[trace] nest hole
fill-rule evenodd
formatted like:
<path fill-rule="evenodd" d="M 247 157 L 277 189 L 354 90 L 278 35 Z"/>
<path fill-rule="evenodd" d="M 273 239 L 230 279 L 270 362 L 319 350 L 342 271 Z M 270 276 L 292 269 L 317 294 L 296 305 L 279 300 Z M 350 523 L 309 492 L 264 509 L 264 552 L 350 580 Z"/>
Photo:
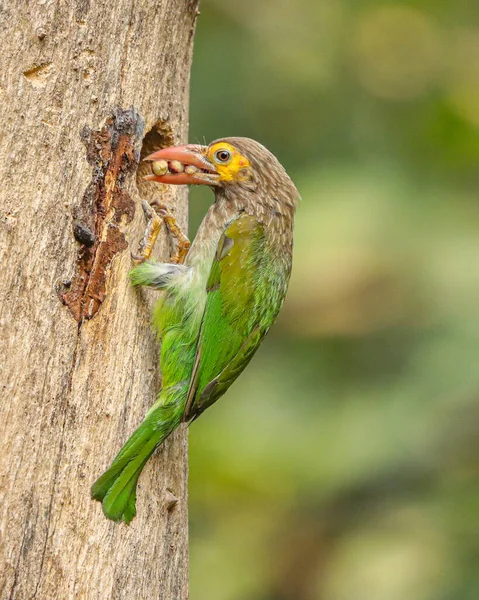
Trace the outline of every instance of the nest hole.
<path fill-rule="evenodd" d="M 174 137 L 172 129 L 168 122 L 163 120 L 159 120 L 148 130 L 143 139 L 140 155 L 140 161 L 138 165 L 136 176 L 136 184 L 141 197 L 149 201 L 153 200 L 158 194 L 158 184 L 153 182 L 145 181 L 144 176 L 151 173 L 151 164 L 142 160 L 151 153 L 166 147 L 174 145 Z"/>

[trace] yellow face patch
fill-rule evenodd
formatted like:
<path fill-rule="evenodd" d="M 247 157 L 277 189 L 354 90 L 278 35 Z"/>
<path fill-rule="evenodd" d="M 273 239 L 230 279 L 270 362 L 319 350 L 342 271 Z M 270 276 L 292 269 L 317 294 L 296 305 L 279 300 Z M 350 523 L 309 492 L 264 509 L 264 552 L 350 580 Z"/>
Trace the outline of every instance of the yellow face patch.
<path fill-rule="evenodd" d="M 251 165 L 247 158 L 240 154 L 231 144 L 220 142 L 208 147 L 206 156 L 209 161 L 214 164 L 221 181 L 230 182 L 244 181 L 249 179 Z"/>

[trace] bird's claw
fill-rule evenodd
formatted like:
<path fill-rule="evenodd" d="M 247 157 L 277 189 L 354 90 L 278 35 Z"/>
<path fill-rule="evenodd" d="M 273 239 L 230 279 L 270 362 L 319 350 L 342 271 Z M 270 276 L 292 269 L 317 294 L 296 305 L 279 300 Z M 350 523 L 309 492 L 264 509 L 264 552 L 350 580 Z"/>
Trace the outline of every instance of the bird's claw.
<path fill-rule="evenodd" d="M 152 205 L 147 201 L 143 199 L 141 200 L 143 211 L 144 213 L 146 218 L 149 219 L 153 218 L 155 214 L 155 212 Z"/>
<path fill-rule="evenodd" d="M 160 203 L 156 198 L 149 203 L 149 207 L 153 210 L 155 211 L 155 213 L 162 217 L 169 216 L 173 218 L 173 216 L 166 204 Z"/>
<path fill-rule="evenodd" d="M 132 252 L 131 253 L 131 259 L 133 263 L 137 266 L 142 263 L 145 262 L 146 258 L 145 258 L 140 254 L 136 254 Z"/>
<path fill-rule="evenodd" d="M 175 239 L 177 243 L 177 247 L 171 258 L 171 263 L 183 263 L 185 259 L 191 244 L 189 240 L 178 225 L 175 218 L 167 206 L 161 203 L 157 200 L 147 201 L 142 198 L 142 207 L 148 222 L 144 235 L 140 243 L 140 247 L 139 254 L 132 254 L 132 259 L 136 264 L 140 264 L 150 258 L 155 243 L 161 227 L 161 223 L 164 222 L 171 237 Z"/>
<path fill-rule="evenodd" d="M 149 259 L 151 255 L 163 221 L 163 219 L 159 216 L 151 205 L 146 200 L 142 199 L 142 206 L 147 222 L 147 226 L 139 247 L 139 254 L 131 253 L 133 262 L 137 265 L 142 263 Z"/>

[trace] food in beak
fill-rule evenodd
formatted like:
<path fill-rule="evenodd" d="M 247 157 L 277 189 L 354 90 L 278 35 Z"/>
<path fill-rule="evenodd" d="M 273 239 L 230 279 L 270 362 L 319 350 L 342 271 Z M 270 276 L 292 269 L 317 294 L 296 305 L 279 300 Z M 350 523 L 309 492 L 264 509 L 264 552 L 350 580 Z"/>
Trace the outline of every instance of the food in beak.
<path fill-rule="evenodd" d="M 169 169 L 171 172 L 178 173 L 182 173 L 184 170 L 184 166 L 180 161 L 176 160 L 172 160 L 169 164 Z"/>
<path fill-rule="evenodd" d="M 152 167 L 152 171 L 154 175 L 158 176 L 162 176 L 169 172 L 169 166 L 167 161 L 165 160 L 159 160 L 151 163 Z"/>
<path fill-rule="evenodd" d="M 192 175 L 200 172 L 200 169 L 192 165 L 188 164 L 184 165 L 184 164 L 177 160 L 167 161 L 163 160 L 152 161 L 151 166 L 153 174 L 159 177 L 169 174 L 175 174 L 184 173 L 188 175 Z"/>
<path fill-rule="evenodd" d="M 185 146 L 171 147 L 164 148 L 145 157 L 144 160 L 151 162 L 151 174 L 144 177 L 146 180 L 169 184 L 176 184 L 219 185 L 220 178 L 215 166 L 205 157 L 202 146 L 189 145 Z"/>

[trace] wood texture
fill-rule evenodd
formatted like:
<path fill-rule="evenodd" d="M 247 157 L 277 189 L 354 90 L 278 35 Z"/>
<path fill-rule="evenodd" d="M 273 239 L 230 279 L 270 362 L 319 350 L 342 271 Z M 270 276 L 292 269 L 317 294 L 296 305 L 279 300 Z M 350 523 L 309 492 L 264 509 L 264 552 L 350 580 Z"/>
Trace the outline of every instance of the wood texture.
<path fill-rule="evenodd" d="M 189 0 L 85 0 L 33 2 L 10 0 L 1 6 L 2 52 L 0 58 L 0 102 L 2 109 L 0 148 L 0 327 L 2 397 L 0 405 L 0 598 L 5 599 L 142 599 L 181 600 L 187 598 L 187 441 L 185 428 L 177 432 L 146 466 L 139 485 L 138 515 L 129 527 L 105 520 L 99 503 L 90 500 L 89 489 L 142 418 L 158 391 L 157 348 L 150 326 L 151 293 L 129 288 L 127 274 L 131 266 L 130 250 L 135 251 L 145 224 L 139 195 L 152 196 L 153 190 L 134 176 L 143 134 L 151 129 L 145 145 L 152 147 L 186 141 L 189 75 L 197 2 Z M 88 140 L 116 115 L 133 108 L 139 116 L 137 141 L 132 137 L 132 166 L 114 171 L 111 155 L 87 160 Z M 78 322 L 59 298 L 72 289 L 80 260 L 88 248 L 94 248 L 93 263 L 83 273 L 89 278 L 102 252 L 110 252 L 110 232 L 121 242 L 105 260 L 102 287 L 89 286 L 89 301 L 98 303 L 94 316 L 77 310 Z M 184 228 L 187 212 L 185 190 L 165 190 L 163 200 L 169 203 Z M 74 224 L 96 209 L 93 231 L 73 234 Z M 163 234 L 158 252 L 167 258 L 166 238 Z M 118 197 L 127 203 L 119 210 Z M 89 192 L 98 184 L 97 196 Z M 172 508 L 171 495 L 179 499 Z"/>

